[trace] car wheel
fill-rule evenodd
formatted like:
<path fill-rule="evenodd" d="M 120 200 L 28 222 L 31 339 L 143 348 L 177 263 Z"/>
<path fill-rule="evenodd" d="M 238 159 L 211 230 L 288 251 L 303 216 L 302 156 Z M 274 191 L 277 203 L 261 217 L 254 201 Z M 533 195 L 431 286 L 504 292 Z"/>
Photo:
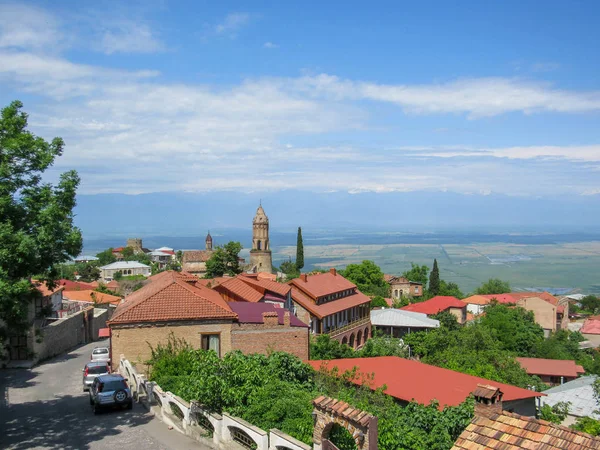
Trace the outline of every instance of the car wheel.
<path fill-rule="evenodd" d="M 127 401 L 128 397 L 128 396 L 125 390 L 119 389 L 121 390 L 117 390 L 114 394 L 114 399 L 116 403 L 121 404 L 125 403 Z"/>

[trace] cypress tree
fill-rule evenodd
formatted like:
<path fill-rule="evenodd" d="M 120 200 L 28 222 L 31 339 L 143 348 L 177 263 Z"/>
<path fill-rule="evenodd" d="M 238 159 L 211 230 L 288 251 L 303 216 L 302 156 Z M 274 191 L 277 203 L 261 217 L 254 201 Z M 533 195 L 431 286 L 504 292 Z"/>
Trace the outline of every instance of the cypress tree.
<path fill-rule="evenodd" d="M 434 259 L 434 263 L 433 268 L 430 274 L 429 283 L 429 293 L 434 296 L 439 294 L 440 286 L 439 267 L 438 269 L 437 259 Z"/>
<path fill-rule="evenodd" d="M 296 264 L 296 269 L 301 270 L 304 266 L 304 257 L 303 244 L 301 228 L 302 227 L 298 227 L 297 242 Z"/>

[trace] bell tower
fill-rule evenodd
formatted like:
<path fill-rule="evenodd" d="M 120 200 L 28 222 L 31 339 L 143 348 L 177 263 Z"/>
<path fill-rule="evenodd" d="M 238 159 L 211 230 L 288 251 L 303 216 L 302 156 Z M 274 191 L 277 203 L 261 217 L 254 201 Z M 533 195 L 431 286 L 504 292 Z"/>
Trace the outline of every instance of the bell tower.
<path fill-rule="evenodd" d="M 205 241 L 206 251 L 212 251 L 213 249 L 213 242 L 211 234 L 210 236 L 210 231 L 209 231 L 206 237 Z"/>
<path fill-rule="evenodd" d="M 253 220 L 253 231 L 252 248 L 250 251 L 250 262 L 253 270 L 257 272 L 263 272 L 272 273 L 272 260 L 269 237 L 269 220 L 264 211 L 264 210 L 260 204 Z"/>

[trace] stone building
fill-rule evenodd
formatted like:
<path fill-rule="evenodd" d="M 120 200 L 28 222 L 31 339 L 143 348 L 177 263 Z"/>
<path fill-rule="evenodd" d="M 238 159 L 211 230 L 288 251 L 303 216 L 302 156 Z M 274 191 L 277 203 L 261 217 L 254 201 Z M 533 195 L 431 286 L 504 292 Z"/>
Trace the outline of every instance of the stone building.
<path fill-rule="evenodd" d="M 384 277 L 390 286 L 392 299 L 399 300 L 403 298 L 407 298 L 422 297 L 423 291 L 422 284 L 417 282 L 411 281 L 404 277 L 399 277 L 387 275 Z"/>
<path fill-rule="evenodd" d="M 134 364 L 143 365 L 151 356 L 150 346 L 155 347 L 159 344 L 166 344 L 170 336 L 184 340 L 195 349 L 214 350 L 220 357 L 232 350 L 240 350 L 245 353 L 267 353 L 271 351 L 287 351 L 304 360 L 308 358 L 309 328 L 286 310 L 267 303 L 228 303 L 214 290 L 205 286 L 194 275 L 184 272 L 166 271 L 150 277 L 148 284 L 131 294 L 117 308 L 108 324 L 111 330 L 111 358 L 117 365 L 121 354 Z"/>
<path fill-rule="evenodd" d="M 209 231 L 205 240 L 205 250 L 189 250 L 183 252 L 182 261 L 182 271 L 190 273 L 199 277 L 203 277 L 206 273 L 206 263 L 210 258 L 214 252 L 213 249 L 213 240 Z"/>
<path fill-rule="evenodd" d="M 252 248 L 250 251 L 250 267 L 253 272 L 263 272 L 272 273 L 272 258 L 269 237 L 269 220 L 262 207 L 262 205 L 260 205 L 253 220 L 253 229 Z"/>

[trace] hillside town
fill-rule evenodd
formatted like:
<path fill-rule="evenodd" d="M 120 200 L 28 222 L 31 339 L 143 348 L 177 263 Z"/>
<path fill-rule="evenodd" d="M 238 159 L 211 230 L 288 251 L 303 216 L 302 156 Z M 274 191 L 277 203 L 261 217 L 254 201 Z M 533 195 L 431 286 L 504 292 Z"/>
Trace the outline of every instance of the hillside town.
<path fill-rule="evenodd" d="M 598 448 L 600 438 L 593 437 L 599 424 L 600 364 L 600 300 L 592 296 L 554 296 L 547 292 L 515 292 L 502 280 L 489 280 L 471 295 L 463 295 L 457 287 L 440 279 L 437 260 L 430 269 L 416 266 L 402 274 L 384 274 L 372 261 L 326 270 L 301 271 L 304 257 L 300 228 L 296 260 L 277 269 L 272 263 L 268 216 L 260 204 L 252 221 L 252 246 L 248 263 L 238 256 L 242 246 L 237 242 L 215 243 L 209 231 L 202 250 L 147 249 L 140 238 L 128 239 L 125 246 L 108 249 L 94 256 L 83 254 L 61 268 L 64 277 L 53 282 L 31 281 L 39 294 L 28 310 L 29 329 L 5 341 L 3 367 L 29 367 L 88 343 L 105 354 L 106 372 L 126 375 L 138 401 L 188 437 L 193 429 L 212 431 L 215 444 L 223 445 L 232 440 L 241 445 L 259 445 L 244 428 L 228 435 L 218 435 L 210 421 L 189 418 L 195 402 L 206 405 L 215 400 L 220 406 L 200 411 L 206 415 L 228 411 L 259 428 L 268 423 L 303 448 L 315 438 L 286 423 L 288 412 L 271 423 L 262 416 L 248 413 L 257 400 L 238 398 L 234 403 L 203 393 L 217 374 L 209 361 L 220 358 L 225 364 L 240 364 L 245 378 L 248 364 L 277 364 L 273 358 L 287 357 L 318 385 L 341 376 L 340 388 L 320 388 L 313 395 L 322 399 L 295 408 L 321 408 L 343 424 L 354 395 L 381 396 L 398 409 L 399 420 L 406 421 L 421 408 L 434 409 L 444 415 L 453 415 L 462 425 L 444 431 L 443 443 L 428 437 L 433 448 L 494 448 L 494 442 L 508 442 L 518 448 L 564 448 L 575 443 L 582 448 Z M 370 444 L 354 439 L 357 448 L 373 447 L 378 428 L 370 424 Z M 289 374 L 269 375 L 270 382 L 295 385 Z M 198 373 L 176 362 L 181 358 L 198 360 Z M 429 434 L 431 423 L 411 430 L 412 435 Z M 178 401 L 169 411 L 163 403 L 169 395 Z M 485 430 L 497 428 L 505 433 L 498 439 Z M 191 379 L 187 388 L 168 377 Z M 387 429 L 384 415 L 379 426 Z M 342 387 L 349 392 L 340 399 Z"/>

